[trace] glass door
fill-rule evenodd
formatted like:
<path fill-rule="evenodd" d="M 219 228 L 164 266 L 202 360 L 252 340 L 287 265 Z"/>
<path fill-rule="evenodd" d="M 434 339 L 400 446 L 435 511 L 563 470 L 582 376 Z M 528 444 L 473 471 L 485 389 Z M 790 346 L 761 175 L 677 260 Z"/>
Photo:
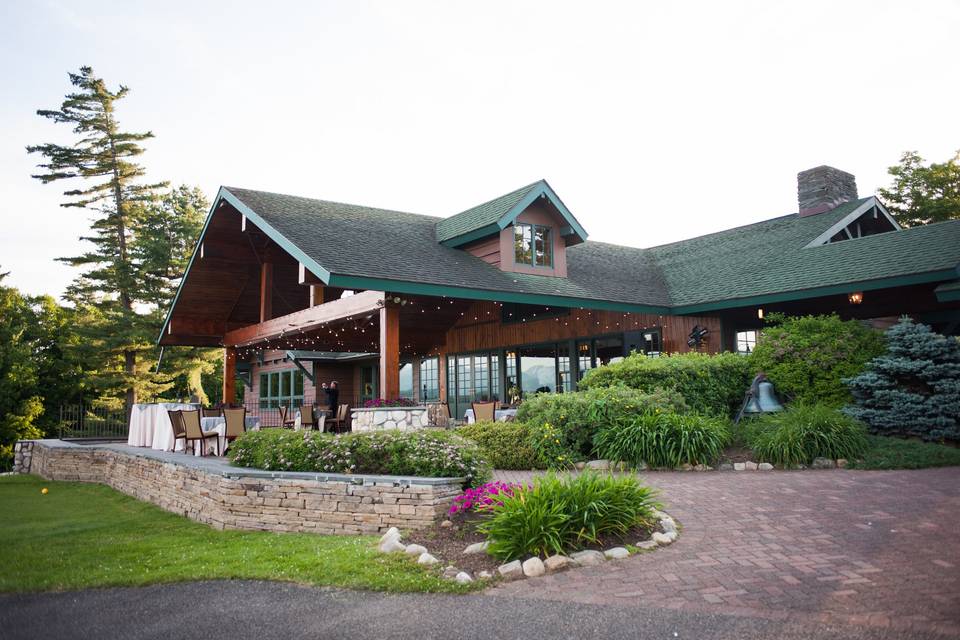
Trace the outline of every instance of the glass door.
<path fill-rule="evenodd" d="M 378 365 L 362 365 L 360 371 L 360 398 L 361 404 L 378 398 Z"/>

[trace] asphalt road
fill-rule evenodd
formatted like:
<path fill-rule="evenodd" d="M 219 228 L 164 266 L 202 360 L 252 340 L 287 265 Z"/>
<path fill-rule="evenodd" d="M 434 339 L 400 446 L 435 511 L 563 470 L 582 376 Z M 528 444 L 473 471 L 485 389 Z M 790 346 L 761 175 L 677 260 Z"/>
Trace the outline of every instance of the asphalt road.
<path fill-rule="evenodd" d="M 196 638 L 204 640 L 281 639 L 383 639 L 426 640 L 436 638 L 471 639 L 497 639 L 602 638 L 606 640 L 715 638 L 719 639 L 772 638 L 782 639 L 901 638 L 902 632 L 851 627 L 821 626 L 755 618 L 662 609 L 589 605 L 481 595 L 459 596 L 419 594 L 397 595 L 315 588 L 281 583 L 246 581 L 220 581 L 40 594 L 10 594 L 0 596 L 0 640 L 77 638 L 130 640 Z"/>

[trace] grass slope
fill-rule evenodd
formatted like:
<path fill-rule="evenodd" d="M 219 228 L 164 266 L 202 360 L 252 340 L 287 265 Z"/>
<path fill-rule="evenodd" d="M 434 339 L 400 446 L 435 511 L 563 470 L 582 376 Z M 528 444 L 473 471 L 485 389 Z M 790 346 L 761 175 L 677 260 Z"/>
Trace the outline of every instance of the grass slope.
<path fill-rule="evenodd" d="M 377 553 L 374 538 L 240 531 L 219 531 L 162 510 L 101 485 L 45 481 L 33 476 L 7 476 L 0 480 L 0 591 L 34 591 L 134 585 L 204 579 L 266 579 L 330 586 L 387 591 L 456 592 L 470 590 L 440 578 L 401 554 L 385 555 Z M 43 486 L 50 492 L 42 495 Z"/>
<path fill-rule="evenodd" d="M 850 461 L 850 467 L 860 469 L 918 469 L 923 468 L 960 465 L 960 449 L 942 445 L 882 436 L 870 435 L 868 449 L 857 461 Z"/>

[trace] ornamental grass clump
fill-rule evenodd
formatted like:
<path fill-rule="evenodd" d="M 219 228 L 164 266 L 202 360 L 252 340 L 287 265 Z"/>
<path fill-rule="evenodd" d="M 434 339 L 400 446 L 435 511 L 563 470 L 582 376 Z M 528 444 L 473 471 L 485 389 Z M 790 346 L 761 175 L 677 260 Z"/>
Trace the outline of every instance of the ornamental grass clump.
<path fill-rule="evenodd" d="M 574 477 L 549 474 L 535 479 L 531 487 L 514 487 L 511 495 L 504 495 L 487 509 L 491 517 L 477 527 L 489 540 L 488 553 L 502 560 L 507 561 L 533 555 L 544 556 L 570 553 L 591 544 L 595 545 L 605 536 L 625 536 L 634 528 L 652 526 L 654 509 L 658 507 L 653 489 L 642 486 L 634 476 L 616 476 L 587 472 Z"/>
<path fill-rule="evenodd" d="M 268 470 L 415 476 L 426 477 L 464 477 L 466 486 L 476 486 L 486 481 L 492 472 L 476 444 L 452 433 L 429 430 L 408 432 L 389 431 L 354 433 L 339 435 L 315 432 L 300 432 L 273 429 L 248 432 L 239 437 L 230 447 L 229 453 L 234 465 Z"/>
<path fill-rule="evenodd" d="M 842 413 L 829 405 L 819 404 L 794 404 L 783 412 L 766 414 L 744 423 L 746 441 L 758 460 L 785 466 L 809 464 L 817 457 L 854 459 L 862 455 L 868 447 L 867 433 L 864 424 Z"/>
<path fill-rule="evenodd" d="M 729 421 L 724 418 L 694 414 L 682 414 L 654 411 L 638 415 L 628 423 L 611 425 L 599 431 L 594 440 L 594 454 L 601 458 L 625 463 L 635 468 L 645 464 L 651 467 L 675 468 L 685 464 L 711 464 L 717 460 L 730 440 Z"/>

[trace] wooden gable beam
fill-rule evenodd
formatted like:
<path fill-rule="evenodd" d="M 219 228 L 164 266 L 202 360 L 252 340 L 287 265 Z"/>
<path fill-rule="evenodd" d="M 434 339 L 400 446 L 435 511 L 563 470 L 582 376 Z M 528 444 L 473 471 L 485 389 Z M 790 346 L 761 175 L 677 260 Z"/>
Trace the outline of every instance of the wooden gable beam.
<path fill-rule="evenodd" d="M 225 345 L 243 345 L 281 337 L 287 333 L 308 331 L 330 322 L 348 319 L 355 316 L 378 310 L 383 304 L 384 292 L 370 290 L 348 297 L 330 301 L 326 303 L 228 332 L 223 339 Z"/>

